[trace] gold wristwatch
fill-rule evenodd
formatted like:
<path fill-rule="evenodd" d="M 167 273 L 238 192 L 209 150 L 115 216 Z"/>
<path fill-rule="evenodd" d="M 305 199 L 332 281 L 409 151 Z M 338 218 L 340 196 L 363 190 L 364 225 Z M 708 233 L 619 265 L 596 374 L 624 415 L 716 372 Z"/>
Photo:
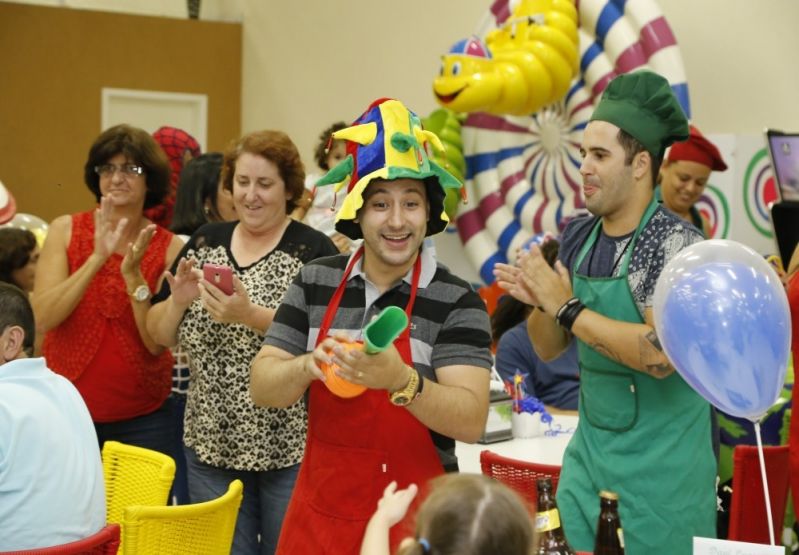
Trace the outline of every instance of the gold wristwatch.
<path fill-rule="evenodd" d="M 411 371 L 408 383 L 405 387 L 401 389 L 389 394 L 390 402 L 397 406 L 408 406 L 420 395 L 423 384 L 423 378 L 415 368 L 409 367 Z"/>

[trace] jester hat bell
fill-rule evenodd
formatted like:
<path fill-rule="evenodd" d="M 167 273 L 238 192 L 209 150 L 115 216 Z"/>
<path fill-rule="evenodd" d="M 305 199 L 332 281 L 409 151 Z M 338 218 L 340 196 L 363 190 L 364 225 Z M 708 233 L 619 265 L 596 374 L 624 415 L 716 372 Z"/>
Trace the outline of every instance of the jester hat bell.
<path fill-rule="evenodd" d="M 363 238 L 360 226 L 355 220 L 363 202 L 363 193 L 373 179 L 389 180 L 408 178 L 424 181 L 430 209 L 426 237 L 446 229 L 449 219 L 443 207 L 446 189 L 460 190 L 463 186 L 454 176 L 430 159 L 430 147 L 443 152 L 445 147 L 434 133 L 423 129 L 419 118 L 399 101 L 391 99 L 381 99 L 372 103 L 366 111 L 349 127 L 333 133 L 331 139 L 345 141 L 347 156 L 318 182 L 316 186 L 335 185 L 337 190 L 347 186 L 347 193 L 336 216 L 335 229 L 353 239 Z"/>

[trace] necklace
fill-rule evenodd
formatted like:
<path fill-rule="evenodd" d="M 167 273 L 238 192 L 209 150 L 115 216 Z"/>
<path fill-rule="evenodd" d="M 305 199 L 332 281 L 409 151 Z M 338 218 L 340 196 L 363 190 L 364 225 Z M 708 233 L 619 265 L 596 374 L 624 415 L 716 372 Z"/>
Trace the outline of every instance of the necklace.
<path fill-rule="evenodd" d="M 616 257 L 608 277 L 614 276 L 616 270 L 621 260 L 627 251 L 632 241 L 634 233 L 629 236 L 623 249 Z M 601 239 L 601 235 L 600 236 L 591 248 L 588 262 L 587 273 L 589 276 L 594 277 L 592 272 L 594 254 Z M 600 226 L 600 235 L 603 232 Z"/>

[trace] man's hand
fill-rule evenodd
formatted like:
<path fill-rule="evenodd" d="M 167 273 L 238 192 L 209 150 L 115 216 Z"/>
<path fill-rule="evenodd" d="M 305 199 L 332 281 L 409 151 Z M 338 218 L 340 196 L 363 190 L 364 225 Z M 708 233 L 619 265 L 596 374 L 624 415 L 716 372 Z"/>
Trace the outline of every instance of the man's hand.
<path fill-rule="evenodd" d="M 531 292 L 533 296 L 541 301 L 538 305 L 543 307 L 545 312 L 552 316 L 573 296 L 569 273 L 560 261 L 556 262 L 554 269 L 546 262 L 538 246 L 534 244 L 528 252 L 519 256 L 518 263 L 521 270 L 521 277 L 525 285 Z"/>
<path fill-rule="evenodd" d="M 517 300 L 525 304 L 532 306 L 540 306 L 538 300 L 533 293 L 527 286 L 524 281 L 521 268 L 502 263 L 497 263 L 493 269 L 493 273 L 499 286 L 506 291 Z"/>
<path fill-rule="evenodd" d="M 339 367 L 336 372 L 339 377 L 354 384 L 362 385 L 371 389 L 384 389 L 388 391 L 396 391 L 406 386 L 410 378 L 410 370 L 393 345 L 380 353 L 368 354 L 359 349 L 347 349 L 338 342 L 348 342 L 352 340 L 345 334 L 336 334 L 332 337 L 325 339 L 320 346 L 324 346 L 326 353 L 330 354 L 331 361 Z"/>

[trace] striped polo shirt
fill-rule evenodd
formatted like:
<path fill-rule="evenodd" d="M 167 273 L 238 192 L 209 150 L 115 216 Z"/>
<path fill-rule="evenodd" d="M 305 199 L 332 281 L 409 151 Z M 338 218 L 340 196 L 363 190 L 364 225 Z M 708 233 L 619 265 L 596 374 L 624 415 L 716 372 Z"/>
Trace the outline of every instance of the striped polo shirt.
<path fill-rule="evenodd" d="M 492 364 L 490 326 L 484 303 L 468 283 L 449 272 L 427 249 L 423 248 L 420 255 L 422 259 L 419 283 L 411 321 L 410 337 L 414 367 L 425 377 L 436 382 L 435 368 L 454 365 L 478 366 L 489 371 Z M 318 259 L 304 266 L 286 293 L 264 340 L 264 344 L 277 347 L 296 356 L 314 350 L 323 316 L 343 276 L 351 256 L 340 255 Z M 354 339 L 362 339 L 362 328 L 387 306 L 394 305 L 405 308 L 409 299 L 413 268 L 395 285 L 380 295 L 376 287 L 367 280 L 362 268 L 363 258 L 357 262 L 350 275 L 338 310 L 331 325 L 330 334 L 340 331 L 346 332 Z M 454 457 L 454 440 L 431 432 L 445 465 Z"/>

